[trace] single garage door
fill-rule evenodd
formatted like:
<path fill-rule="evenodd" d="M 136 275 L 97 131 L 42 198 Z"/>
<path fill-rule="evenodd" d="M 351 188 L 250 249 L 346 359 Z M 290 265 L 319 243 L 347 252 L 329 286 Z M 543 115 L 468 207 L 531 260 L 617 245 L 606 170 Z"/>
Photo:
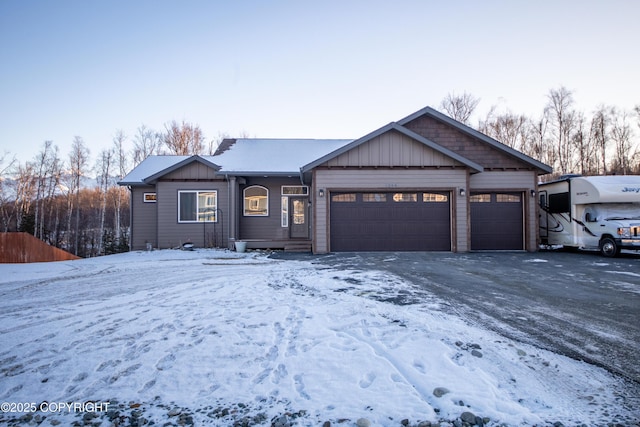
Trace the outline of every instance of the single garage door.
<path fill-rule="evenodd" d="M 332 192 L 330 204 L 330 250 L 336 252 L 345 251 L 451 251 L 450 192 Z"/>
<path fill-rule="evenodd" d="M 523 198 L 522 193 L 472 193 L 470 197 L 471 243 L 471 250 L 524 250 L 523 223 Z"/>

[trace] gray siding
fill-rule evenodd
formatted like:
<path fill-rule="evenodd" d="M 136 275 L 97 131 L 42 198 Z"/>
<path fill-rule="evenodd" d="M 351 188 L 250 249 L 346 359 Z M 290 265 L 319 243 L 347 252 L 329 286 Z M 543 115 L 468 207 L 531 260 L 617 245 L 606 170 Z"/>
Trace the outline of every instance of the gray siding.
<path fill-rule="evenodd" d="M 198 247 L 226 247 L 228 243 L 229 223 L 227 216 L 229 194 L 227 181 L 217 180 L 213 181 L 188 182 L 179 181 L 161 181 L 157 183 L 158 226 L 157 231 L 159 248 L 173 248 L 189 241 Z M 178 223 L 178 192 L 183 190 L 217 191 L 217 205 L 218 211 L 217 222 Z"/>
<path fill-rule="evenodd" d="M 348 166 L 357 167 L 446 167 L 462 166 L 461 164 L 452 159 L 397 131 L 389 131 L 362 144 L 328 161 L 325 166 L 334 167 L 344 167 Z"/>
<path fill-rule="evenodd" d="M 238 197 L 238 206 L 237 210 L 239 217 L 239 226 L 240 232 L 239 239 L 246 240 L 289 240 L 289 228 L 282 227 L 281 222 L 281 185 L 291 185 L 296 186 L 301 185 L 299 177 L 294 178 L 247 178 L 245 184 L 239 186 Z M 258 185 L 269 189 L 268 212 L 268 216 L 244 216 L 243 195 L 244 189 L 254 185 Z"/>
<path fill-rule="evenodd" d="M 162 177 L 162 180 L 215 180 L 221 178 L 216 175 L 216 171 L 210 167 L 199 162 L 193 162 L 172 172 Z"/>
<path fill-rule="evenodd" d="M 156 232 L 157 228 L 157 203 L 144 203 L 143 198 L 144 193 L 151 193 L 156 191 L 154 186 L 147 187 L 132 187 L 131 192 L 131 250 L 145 250 L 148 242 L 154 247 L 158 247 Z"/>

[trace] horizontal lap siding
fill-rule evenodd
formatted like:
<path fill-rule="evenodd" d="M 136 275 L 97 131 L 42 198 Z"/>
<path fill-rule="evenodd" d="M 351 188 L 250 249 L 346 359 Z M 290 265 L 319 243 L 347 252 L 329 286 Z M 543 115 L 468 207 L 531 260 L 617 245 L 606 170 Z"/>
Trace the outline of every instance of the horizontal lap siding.
<path fill-rule="evenodd" d="M 220 180 L 215 181 L 186 182 L 176 181 L 162 181 L 157 184 L 158 226 L 158 248 L 172 248 L 186 242 L 191 242 L 198 247 L 208 246 L 212 243 L 220 247 L 226 247 L 228 238 L 229 222 L 227 215 L 229 211 L 228 200 L 228 182 Z M 217 190 L 218 223 L 178 223 L 178 192 L 183 190 L 200 190 L 204 191 Z"/>
<path fill-rule="evenodd" d="M 238 194 L 239 202 L 238 210 L 239 214 L 240 234 L 239 238 L 246 240 L 284 240 L 289 239 L 289 228 L 282 227 L 281 218 L 281 189 L 282 185 L 288 185 L 297 186 L 301 185 L 299 178 L 284 179 L 274 178 L 247 178 L 246 185 L 240 185 Z M 268 216 L 254 217 L 244 216 L 244 189 L 254 185 L 258 185 L 269 189 L 268 200 L 269 213 Z"/>
<path fill-rule="evenodd" d="M 316 169 L 314 173 L 314 194 L 318 194 L 318 189 L 325 189 L 325 195 L 322 199 L 316 196 L 316 201 L 313 205 L 314 213 L 314 251 L 318 253 L 329 252 L 329 213 L 330 191 L 352 190 L 357 191 L 370 190 L 393 191 L 427 189 L 433 189 L 451 191 L 453 196 L 452 204 L 455 213 L 453 220 L 453 234 L 456 240 L 453 244 L 452 250 L 461 251 L 468 251 L 467 224 L 467 204 L 465 199 L 460 199 L 457 188 L 467 188 L 467 171 L 463 169 L 446 169 L 440 170 L 422 169 Z"/>
<path fill-rule="evenodd" d="M 144 193 L 152 193 L 156 191 L 152 185 L 148 187 L 132 187 L 131 194 L 132 199 L 131 202 L 132 219 L 131 230 L 131 250 L 145 250 L 148 242 L 154 247 L 158 247 L 157 234 L 156 236 L 157 226 L 157 203 L 146 203 L 143 201 Z"/>

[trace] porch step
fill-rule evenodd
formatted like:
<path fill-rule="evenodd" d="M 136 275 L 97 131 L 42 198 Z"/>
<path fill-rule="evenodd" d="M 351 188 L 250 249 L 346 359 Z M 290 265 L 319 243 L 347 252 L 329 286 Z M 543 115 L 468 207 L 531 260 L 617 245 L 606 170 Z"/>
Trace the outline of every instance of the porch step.
<path fill-rule="evenodd" d="M 311 252 L 312 250 L 312 245 L 310 241 L 303 241 L 299 242 L 291 241 L 292 242 L 287 242 L 284 247 L 284 251 L 289 252 Z"/>

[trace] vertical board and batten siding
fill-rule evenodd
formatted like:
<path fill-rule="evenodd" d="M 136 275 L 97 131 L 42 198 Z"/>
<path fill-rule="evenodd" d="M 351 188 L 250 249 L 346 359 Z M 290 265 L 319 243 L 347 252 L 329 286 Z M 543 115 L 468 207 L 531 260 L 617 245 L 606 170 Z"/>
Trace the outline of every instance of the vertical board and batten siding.
<path fill-rule="evenodd" d="M 282 227 L 281 218 L 281 186 L 286 185 L 297 186 L 301 185 L 299 177 L 294 178 L 246 178 L 246 184 L 239 186 L 238 197 L 239 226 L 240 232 L 239 238 L 243 240 L 285 240 L 289 239 L 289 227 Z M 244 216 L 244 189 L 253 185 L 261 186 L 268 189 L 268 216 Z"/>
<path fill-rule="evenodd" d="M 216 174 L 216 170 L 203 163 L 195 161 L 163 176 L 161 180 L 219 180 L 220 176 Z"/>
<path fill-rule="evenodd" d="M 452 251 L 468 251 L 468 206 L 466 198 L 458 196 L 457 188 L 467 188 L 467 169 L 461 169 L 379 169 L 333 169 L 319 168 L 314 171 L 313 180 L 314 184 L 313 191 L 315 201 L 312 206 L 314 214 L 314 253 L 325 253 L 330 251 L 330 244 L 329 240 L 330 226 L 329 209 L 331 192 L 344 191 L 359 191 L 378 190 L 382 191 L 427 190 L 433 190 L 450 191 L 452 195 Z M 326 192 L 323 198 L 318 197 L 318 189 L 322 189 Z"/>
<path fill-rule="evenodd" d="M 538 247 L 538 235 L 539 223 L 538 207 L 535 197 L 531 197 L 530 193 L 531 189 L 537 192 L 537 174 L 533 171 L 515 171 L 493 172 L 488 171 L 470 176 L 470 191 L 513 192 L 523 192 L 524 210 L 525 246 L 526 251 L 536 251 Z"/>
<path fill-rule="evenodd" d="M 130 203 L 131 209 L 131 241 L 130 246 L 131 250 L 145 250 L 148 242 L 155 248 L 158 248 L 157 233 L 157 203 L 144 203 L 144 193 L 152 193 L 156 192 L 155 186 L 142 187 L 136 186 L 131 188 L 131 199 Z"/>
<path fill-rule="evenodd" d="M 226 247 L 228 243 L 229 223 L 225 213 L 229 211 L 228 194 L 228 182 L 222 180 L 212 181 L 186 182 L 178 181 L 161 181 L 157 183 L 158 224 L 157 229 L 159 248 L 174 248 L 189 241 L 198 247 L 202 247 L 214 245 L 218 247 Z M 217 191 L 217 222 L 178 223 L 178 192 L 184 190 Z"/>
<path fill-rule="evenodd" d="M 461 165 L 454 160 L 397 131 L 389 131 L 366 142 L 328 161 L 326 165 L 330 167 L 419 167 L 440 166 L 451 167 Z"/>

